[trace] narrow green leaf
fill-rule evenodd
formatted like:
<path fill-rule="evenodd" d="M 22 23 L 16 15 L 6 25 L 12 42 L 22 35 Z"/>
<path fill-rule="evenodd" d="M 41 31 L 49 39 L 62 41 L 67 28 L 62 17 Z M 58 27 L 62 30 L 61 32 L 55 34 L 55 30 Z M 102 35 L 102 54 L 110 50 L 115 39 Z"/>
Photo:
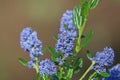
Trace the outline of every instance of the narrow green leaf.
<path fill-rule="evenodd" d="M 81 6 L 77 5 L 79 6 L 75 6 L 73 10 L 73 21 L 74 25 L 77 29 L 81 29 L 80 28 L 82 24 L 82 20 L 81 11 Z"/>
<path fill-rule="evenodd" d="M 100 80 L 98 76 L 97 78 L 93 78 L 93 80 Z"/>
<path fill-rule="evenodd" d="M 53 39 L 57 41 L 58 39 L 59 38 L 55 35 L 54 34 Z"/>
<path fill-rule="evenodd" d="M 74 74 L 78 74 L 76 73 L 80 72 L 81 69 L 83 65 L 83 59 L 79 57 L 79 58 L 76 59 L 74 65 L 76 65 L 72 68 L 74 68 Z"/>
<path fill-rule="evenodd" d="M 88 52 L 86 54 L 88 59 L 92 58 L 92 53 L 91 55 L 90 51 L 86 51 Z"/>
<path fill-rule="evenodd" d="M 57 51 L 53 48 L 49 46 L 48 48 L 49 52 L 53 55 L 52 56 L 56 58 L 60 56 L 60 54 L 56 52 Z"/>
<path fill-rule="evenodd" d="M 72 78 L 73 73 L 73 69 L 69 69 L 66 77 L 67 77 L 68 80 Z"/>
<path fill-rule="evenodd" d="M 84 3 L 86 1 L 84 0 L 80 0 L 81 3 Z"/>
<path fill-rule="evenodd" d="M 37 76 L 37 80 L 41 80 L 40 74 L 38 72 Z"/>
<path fill-rule="evenodd" d="M 109 77 L 111 75 L 109 73 L 105 72 L 101 72 L 101 74 L 100 75 L 104 77 Z"/>
<path fill-rule="evenodd" d="M 90 9 L 90 6 L 88 2 L 84 2 L 86 3 L 83 3 L 81 10 L 82 13 L 81 14 L 85 20 L 89 15 Z"/>
<path fill-rule="evenodd" d="M 23 66 L 27 66 L 28 62 L 22 58 L 18 58 L 18 60 Z"/>
<path fill-rule="evenodd" d="M 42 74 L 42 76 L 43 80 L 50 80 L 46 74 Z"/>
<path fill-rule="evenodd" d="M 91 29 L 85 38 L 81 45 L 81 48 L 85 48 L 83 47 L 87 46 L 91 39 L 93 35 L 93 32 L 95 31 L 92 30 Z"/>
<path fill-rule="evenodd" d="M 93 9 L 98 5 L 99 1 L 100 0 L 90 0 L 89 4 L 90 2 L 90 9 Z"/>

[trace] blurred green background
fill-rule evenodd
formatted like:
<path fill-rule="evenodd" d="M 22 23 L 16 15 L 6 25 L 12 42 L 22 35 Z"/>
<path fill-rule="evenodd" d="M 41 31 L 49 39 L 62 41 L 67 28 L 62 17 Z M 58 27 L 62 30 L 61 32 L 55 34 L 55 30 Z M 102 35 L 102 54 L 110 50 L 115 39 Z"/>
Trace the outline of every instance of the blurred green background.
<path fill-rule="evenodd" d="M 35 80 L 36 75 L 34 70 L 30 70 L 27 68 L 22 66 L 17 60 L 18 57 L 23 57 L 29 60 L 28 54 L 24 54 L 24 50 L 20 48 L 19 40 L 20 34 L 23 28 L 28 26 L 31 27 L 38 32 L 38 36 L 39 38 L 42 42 L 44 47 L 46 47 L 50 45 L 54 47 L 56 42 L 52 39 L 52 35 L 57 35 L 60 23 L 60 20 L 63 13 L 67 10 L 73 9 L 73 7 L 77 4 L 79 4 L 79 0 L 0 0 L 0 80 Z M 111 46 L 115 51 L 115 55 L 116 55 L 114 63 L 115 64 L 119 62 L 120 64 L 120 0 L 100 0 L 98 7 L 91 12 L 85 29 L 85 33 L 86 33 L 92 28 L 95 32 L 90 44 L 79 54 L 84 57 L 85 57 L 84 52 L 85 54 L 85 50 L 89 49 L 94 55 L 96 51 L 100 51 L 106 46 Z M 82 72 L 84 72 L 86 68 L 90 65 L 90 61 L 84 58 L 84 69 L 82 69 Z M 44 57 L 49 57 L 49 53 L 46 53 Z M 81 77 L 78 74 L 77 77 Z M 82 74 L 81 72 L 80 75 Z"/>

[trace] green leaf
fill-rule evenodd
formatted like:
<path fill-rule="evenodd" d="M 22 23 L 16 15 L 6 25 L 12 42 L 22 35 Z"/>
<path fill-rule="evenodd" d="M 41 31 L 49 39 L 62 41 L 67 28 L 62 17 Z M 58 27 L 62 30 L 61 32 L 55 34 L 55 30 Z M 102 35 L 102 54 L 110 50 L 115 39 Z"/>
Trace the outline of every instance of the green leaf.
<path fill-rule="evenodd" d="M 58 39 L 59 38 L 55 35 L 54 34 L 53 39 L 57 41 Z"/>
<path fill-rule="evenodd" d="M 83 65 L 83 59 L 79 57 L 80 58 L 77 58 L 74 64 L 76 66 L 73 67 L 74 71 L 74 74 L 78 74 L 76 73 L 80 72 L 81 69 Z"/>
<path fill-rule="evenodd" d="M 89 4 L 90 2 L 90 9 L 93 9 L 98 5 L 99 1 L 100 0 L 90 0 Z"/>
<path fill-rule="evenodd" d="M 109 73 L 105 72 L 101 72 L 101 74 L 100 75 L 104 77 L 109 77 L 111 75 Z"/>
<path fill-rule="evenodd" d="M 95 31 L 92 30 L 91 29 L 85 38 L 81 45 L 81 48 L 85 48 L 83 47 L 87 46 L 91 39 L 93 35 L 93 32 Z"/>
<path fill-rule="evenodd" d="M 73 73 L 73 69 L 69 69 L 68 72 L 67 76 L 66 76 L 68 80 L 72 78 Z"/>
<path fill-rule="evenodd" d="M 97 78 L 93 78 L 93 80 L 100 80 L 98 77 Z"/>
<path fill-rule="evenodd" d="M 81 7 L 82 13 L 81 14 L 85 20 L 89 15 L 90 10 L 90 6 L 88 2 L 84 2 L 86 3 L 83 3 L 82 8 Z"/>
<path fill-rule="evenodd" d="M 37 76 L 37 80 L 41 80 L 40 74 L 38 72 Z"/>
<path fill-rule="evenodd" d="M 42 76 L 43 80 L 50 80 L 46 74 L 42 74 Z"/>
<path fill-rule="evenodd" d="M 92 55 L 88 50 L 86 54 L 88 59 L 92 58 Z"/>
<path fill-rule="evenodd" d="M 82 24 L 82 20 L 81 11 L 81 6 L 77 5 L 79 6 L 75 6 L 73 10 L 73 21 L 74 25 L 77 29 L 81 29 L 80 28 Z"/>
<path fill-rule="evenodd" d="M 84 0 L 80 0 L 81 3 L 84 3 L 86 1 Z"/>
<path fill-rule="evenodd" d="M 28 62 L 22 58 L 18 58 L 18 60 L 23 66 L 27 66 Z"/>
<path fill-rule="evenodd" d="M 48 48 L 49 52 L 53 55 L 52 56 L 56 58 L 60 56 L 60 54 L 56 52 L 57 51 L 53 48 L 49 46 Z"/>

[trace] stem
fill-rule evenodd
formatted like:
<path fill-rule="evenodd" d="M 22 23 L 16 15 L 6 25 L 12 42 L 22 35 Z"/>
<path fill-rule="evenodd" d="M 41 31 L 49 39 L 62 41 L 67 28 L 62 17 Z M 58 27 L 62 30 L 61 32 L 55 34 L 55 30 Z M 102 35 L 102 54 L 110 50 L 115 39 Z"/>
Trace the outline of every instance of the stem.
<path fill-rule="evenodd" d="M 39 72 L 39 66 L 38 62 L 39 64 L 38 57 L 36 57 L 36 63 L 34 67 L 36 71 L 37 75 Z"/>
<path fill-rule="evenodd" d="M 79 80 L 83 80 L 83 79 L 88 73 L 93 66 L 94 66 L 95 62 L 96 61 L 92 61 L 92 64 L 90 66 L 82 76 Z"/>
<path fill-rule="evenodd" d="M 81 37 L 84 30 L 87 19 L 84 19 L 84 21 L 82 25 L 79 30 L 79 34 L 76 44 L 77 42 L 76 48 L 75 49 L 77 54 L 81 49 L 80 45 L 81 43 Z"/>
<path fill-rule="evenodd" d="M 97 72 L 94 72 L 89 78 L 88 80 L 91 80 L 94 76 L 94 74 L 95 76 Z"/>

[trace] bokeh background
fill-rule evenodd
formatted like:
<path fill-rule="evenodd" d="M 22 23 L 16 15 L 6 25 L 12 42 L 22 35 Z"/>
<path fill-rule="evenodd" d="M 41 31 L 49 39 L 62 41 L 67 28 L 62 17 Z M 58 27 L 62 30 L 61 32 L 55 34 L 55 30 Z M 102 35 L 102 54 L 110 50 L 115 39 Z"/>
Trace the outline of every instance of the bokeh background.
<path fill-rule="evenodd" d="M 35 80 L 36 75 L 34 70 L 30 70 L 27 68 L 22 66 L 17 60 L 18 57 L 23 57 L 29 60 L 28 54 L 24 54 L 24 50 L 20 48 L 19 39 L 20 41 L 20 32 L 21 32 L 23 28 L 28 27 L 28 26 L 33 28 L 33 30 L 37 31 L 39 39 L 42 41 L 44 47 L 47 47 L 48 45 L 55 46 L 56 41 L 53 40 L 52 35 L 57 35 L 60 23 L 60 19 L 63 13 L 67 10 L 72 10 L 75 5 L 79 4 L 79 0 L 0 0 L 0 80 Z M 86 26 L 84 34 L 85 34 L 92 28 L 95 32 L 90 44 L 79 54 L 83 57 L 86 57 L 84 56 L 85 50 L 89 49 L 93 54 L 94 55 L 96 51 L 101 51 L 105 46 L 109 46 L 113 48 L 115 51 L 115 55 L 116 55 L 115 59 L 114 64 L 120 63 L 120 0 L 100 0 L 98 7 L 91 12 Z M 84 58 L 84 69 L 82 69 L 82 72 L 84 72 L 86 68 L 90 65 L 90 61 Z M 46 53 L 44 57 L 49 57 L 49 53 Z M 77 77 L 81 77 L 78 74 Z"/>

